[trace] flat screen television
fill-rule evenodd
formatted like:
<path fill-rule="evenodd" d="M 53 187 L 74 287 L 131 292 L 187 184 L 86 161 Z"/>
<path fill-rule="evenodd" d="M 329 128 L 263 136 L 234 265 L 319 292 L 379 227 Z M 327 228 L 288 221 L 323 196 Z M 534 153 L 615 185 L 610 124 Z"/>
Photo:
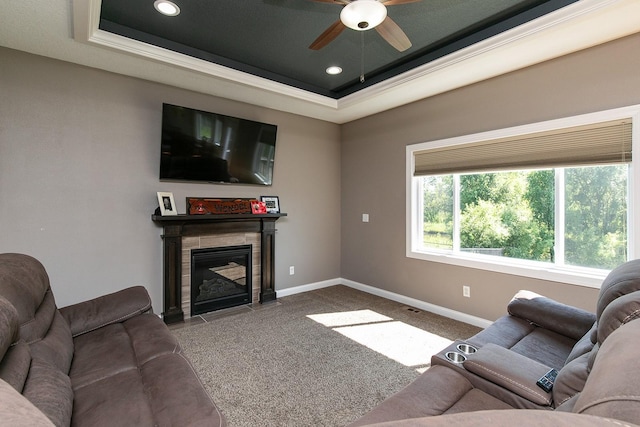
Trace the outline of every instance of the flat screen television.
<path fill-rule="evenodd" d="M 263 123 L 169 104 L 163 103 L 160 172 L 160 180 L 175 181 L 194 181 L 214 183 L 226 183 L 260 185 L 272 185 L 277 129 L 276 125 Z"/>

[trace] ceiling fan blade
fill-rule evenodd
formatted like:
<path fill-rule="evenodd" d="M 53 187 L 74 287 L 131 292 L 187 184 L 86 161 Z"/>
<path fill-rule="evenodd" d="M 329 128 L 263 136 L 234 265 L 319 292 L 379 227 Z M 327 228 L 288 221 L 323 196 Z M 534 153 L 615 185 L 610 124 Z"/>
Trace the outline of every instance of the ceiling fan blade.
<path fill-rule="evenodd" d="M 320 50 L 336 38 L 346 27 L 340 20 L 335 22 L 316 39 L 309 47 L 309 49 L 316 50 Z"/>
<path fill-rule="evenodd" d="M 409 39 L 400 27 L 388 16 L 387 16 L 385 20 L 379 25 L 375 27 L 377 31 L 388 43 L 399 51 L 402 52 L 411 47 L 412 45 Z"/>
<path fill-rule="evenodd" d="M 351 1 L 349 0 L 310 0 L 310 1 L 326 3 L 345 4 L 347 4 Z M 421 1 L 419 0 L 409 0 L 412 1 Z"/>
<path fill-rule="evenodd" d="M 422 1 L 423 0 L 388 0 L 384 1 L 384 0 L 380 2 L 382 3 L 386 6 L 390 6 L 402 4 L 411 3 Z M 334 1 L 332 0 L 312 0 L 315 1 Z"/>

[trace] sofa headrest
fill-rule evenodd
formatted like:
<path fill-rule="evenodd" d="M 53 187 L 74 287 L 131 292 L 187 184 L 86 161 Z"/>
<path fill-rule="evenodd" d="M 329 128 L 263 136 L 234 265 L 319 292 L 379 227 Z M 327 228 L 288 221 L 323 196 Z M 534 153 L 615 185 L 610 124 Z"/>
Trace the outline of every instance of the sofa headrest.
<path fill-rule="evenodd" d="M 610 303 L 604 310 L 597 325 L 597 343 L 602 344 L 610 334 L 621 326 L 640 317 L 640 291 L 636 291 L 619 297 Z"/>
<path fill-rule="evenodd" d="M 5 298 L 14 306 L 17 311 L 20 326 L 33 319 L 37 310 L 42 303 L 49 289 L 49 278 L 42 264 L 37 260 L 27 255 L 6 253 L 0 255 L 0 294 Z"/>
<path fill-rule="evenodd" d="M 520 290 L 513 298 L 508 305 L 507 309 L 509 314 L 526 320 L 532 323 L 560 334 L 571 338 L 575 340 L 579 340 L 583 337 L 585 330 L 591 327 L 594 323 L 596 319 L 594 314 L 578 308 L 565 304 L 559 302 L 527 290 Z"/>
<path fill-rule="evenodd" d="M 18 336 L 28 344 L 42 339 L 46 336 L 58 311 L 55 303 L 55 299 L 49 285 L 49 278 L 42 264 L 30 256 L 19 254 L 0 254 L 0 295 L 7 299 L 17 311 L 20 331 Z"/>
<path fill-rule="evenodd" d="M 640 290 L 640 259 L 636 259 L 624 263 L 612 270 L 604 280 L 601 287 L 596 307 L 596 315 L 599 320 L 602 313 L 609 304 L 618 297 Z"/>
<path fill-rule="evenodd" d="M 1 361 L 11 344 L 17 341 L 19 328 L 18 315 L 17 311 L 10 302 L 1 296 L 0 297 L 0 359 Z"/>
<path fill-rule="evenodd" d="M 640 412 L 640 395 L 638 391 L 638 384 L 640 380 L 640 361 L 636 349 L 637 344 L 640 340 L 640 321 L 631 321 L 614 330 L 603 343 L 596 355 L 594 363 L 584 388 L 575 403 L 573 411 L 582 414 L 586 414 L 615 419 L 632 423 L 637 423 Z"/>

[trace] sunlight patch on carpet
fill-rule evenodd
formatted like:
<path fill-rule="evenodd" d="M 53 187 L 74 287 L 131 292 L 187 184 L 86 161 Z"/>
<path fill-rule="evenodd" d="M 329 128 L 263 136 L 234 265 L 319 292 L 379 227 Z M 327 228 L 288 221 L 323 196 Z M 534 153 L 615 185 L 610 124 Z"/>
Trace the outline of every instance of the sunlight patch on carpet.
<path fill-rule="evenodd" d="M 420 372 L 424 372 L 430 364 L 431 356 L 437 353 L 452 343 L 453 341 L 421 329 L 393 319 L 370 310 L 358 310 L 358 311 L 327 313 L 306 316 L 322 324 L 364 346 L 408 367 L 416 367 Z"/>
<path fill-rule="evenodd" d="M 389 317 L 368 309 L 360 310 L 344 312 L 327 313 L 311 315 L 306 316 L 309 318 L 328 327 L 344 326 L 364 324 L 377 322 L 392 321 L 393 319 Z"/>

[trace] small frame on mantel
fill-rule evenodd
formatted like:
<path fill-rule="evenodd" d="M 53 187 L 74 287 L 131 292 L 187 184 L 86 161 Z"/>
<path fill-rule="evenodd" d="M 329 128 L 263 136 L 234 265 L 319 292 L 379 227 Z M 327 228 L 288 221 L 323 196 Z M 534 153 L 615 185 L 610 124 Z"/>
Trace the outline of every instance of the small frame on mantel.
<path fill-rule="evenodd" d="M 157 192 L 157 196 L 161 215 L 164 216 L 174 216 L 178 214 L 176 205 L 175 203 L 173 194 L 170 192 Z"/>
<path fill-rule="evenodd" d="M 261 196 L 261 201 L 266 203 L 267 213 L 280 213 L 280 209 L 279 198 L 278 196 Z"/>

